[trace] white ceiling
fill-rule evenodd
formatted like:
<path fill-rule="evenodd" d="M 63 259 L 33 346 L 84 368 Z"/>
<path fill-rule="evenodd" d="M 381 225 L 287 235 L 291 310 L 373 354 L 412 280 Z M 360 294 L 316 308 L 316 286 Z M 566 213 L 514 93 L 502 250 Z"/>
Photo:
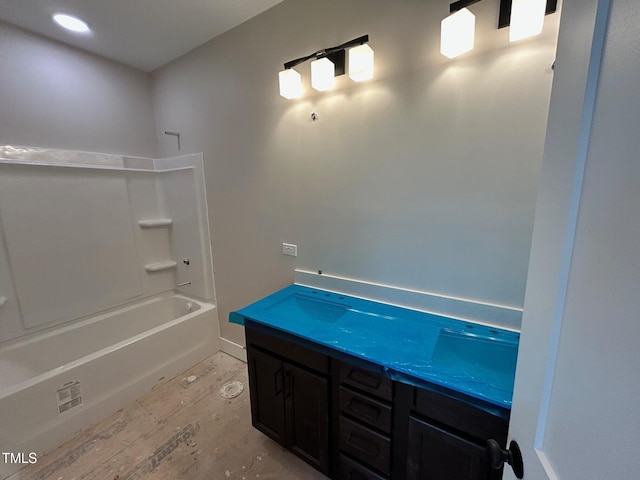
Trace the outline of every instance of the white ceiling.
<path fill-rule="evenodd" d="M 165 64 L 281 2 L 283 0 L 0 0 L 0 19 L 39 34 L 146 71 L 151 71 Z M 50 17 L 56 13 L 66 13 L 82 18 L 92 30 L 90 34 L 76 34 L 67 31 L 56 25 Z"/>

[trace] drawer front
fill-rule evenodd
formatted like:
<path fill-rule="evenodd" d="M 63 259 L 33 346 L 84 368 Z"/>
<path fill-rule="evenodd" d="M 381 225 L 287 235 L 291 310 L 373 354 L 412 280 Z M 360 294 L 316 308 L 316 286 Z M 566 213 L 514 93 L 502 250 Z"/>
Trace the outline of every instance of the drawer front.
<path fill-rule="evenodd" d="M 475 437 L 482 442 L 490 438 L 497 440 L 503 447 L 506 442 L 508 430 L 508 411 L 498 412 L 502 416 L 494 415 L 462 401 L 430 390 L 415 388 L 415 411 L 423 416 L 437 421 L 442 424 L 452 427 L 457 430 L 462 431 Z"/>
<path fill-rule="evenodd" d="M 292 361 L 321 373 L 329 374 L 329 359 L 326 355 L 310 349 L 296 342 L 287 340 L 287 334 L 279 333 L 269 333 L 275 330 L 259 325 L 247 320 L 245 324 L 245 333 L 247 345 L 259 348 L 282 358 Z M 292 341 L 296 338 L 292 336 Z"/>
<path fill-rule="evenodd" d="M 391 433 L 392 414 L 392 410 L 391 406 L 382 402 L 355 392 L 342 386 L 340 388 L 340 411 L 353 417 L 369 425 L 387 433 Z"/>
<path fill-rule="evenodd" d="M 390 474 L 390 465 L 391 443 L 389 437 L 375 432 L 344 417 L 340 417 L 340 449 L 386 475 Z"/>
<path fill-rule="evenodd" d="M 378 474 L 358 463 L 343 455 L 340 455 L 338 478 L 340 480 L 386 480 L 387 477 Z"/>
<path fill-rule="evenodd" d="M 380 373 L 360 368 L 347 364 L 341 362 L 339 367 L 340 377 L 340 382 L 384 399 L 390 401 L 392 400 L 393 383 L 390 379 L 385 377 Z"/>

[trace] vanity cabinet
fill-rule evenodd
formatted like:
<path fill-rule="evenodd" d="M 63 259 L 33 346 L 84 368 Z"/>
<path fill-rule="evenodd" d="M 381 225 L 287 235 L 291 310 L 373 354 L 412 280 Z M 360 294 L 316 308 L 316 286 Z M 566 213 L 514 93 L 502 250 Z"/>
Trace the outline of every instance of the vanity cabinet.
<path fill-rule="evenodd" d="M 245 324 L 246 329 L 252 420 L 255 427 L 296 454 L 331 478 L 342 480 L 500 480 L 503 471 L 491 469 L 485 446 L 487 439 L 493 438 L 504 448 L 507 437 L 509 410 L 424 382 L 418 382 L 414 385 L 389 379 L 380 366 L 351 357 L 345 354 L 247 320 Z"/>
<path fill-rule="evenodd" d="M 328 357 L 282 339 L 248 327 L 246 332 L 247 340 L 247 354 L 253 426 L 277 442 L 286 447 L 325 474 L 329 474 L 329 396 Z"/>

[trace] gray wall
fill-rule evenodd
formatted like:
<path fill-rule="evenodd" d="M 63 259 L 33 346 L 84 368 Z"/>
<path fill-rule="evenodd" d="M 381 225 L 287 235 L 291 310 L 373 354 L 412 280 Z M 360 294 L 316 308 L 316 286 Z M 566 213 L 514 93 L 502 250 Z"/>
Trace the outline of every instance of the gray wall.
<path fill-rule="evenodd" d="M 156 152 L 156 141 L 153 122 L 149 74 L 41 37 L 0 21 L 0 144 L 37 146 L 144 156 L 154 156 Z"/>
<path fill-rule="evenodd" d="M 475 52 L 452 62 L 439 55 L 439 23 L 448 14 L 448 2 L 368 0 L 288 0 L 153 73 L 153 99 L 160 154 L 176 154 L 176 139 L 163 136 L 164 130 L 179 130 L 182 135 L 182 153 L 204 152 L 213 255 L 222 337 L 243 344 L 242 329 L 226 322 L 228 312 L 292 282 L 294 267 L 499 304 L 522 307 L 538 177 L 542 157 L 559 14 L 547 17 L 543 36 L 510 46 L 507 30 L 495 30 L 498 0 L 484 1 L 472 8 L 478 19 Z M 308 88 L 309 63 L 299 69 L 308 87 L 303 99 L 289 102 L 278 95 L 277 74 L 285 61 L 367 34 L 376 53 L 376 79 L 368 84 L 355 84 L 341 76 L 334 92 L 317 93 Z M 299 255 L 296 259 L 280 254 L 281 242 L 297 243 Z M 316 112 L 319 120 L 311 122 L 310 112 Z"/>

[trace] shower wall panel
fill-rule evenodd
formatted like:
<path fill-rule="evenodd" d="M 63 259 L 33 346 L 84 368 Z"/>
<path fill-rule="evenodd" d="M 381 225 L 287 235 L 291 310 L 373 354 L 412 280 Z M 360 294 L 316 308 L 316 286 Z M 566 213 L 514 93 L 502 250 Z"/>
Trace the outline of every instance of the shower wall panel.
<path fill-rule="evenodd" d="M 142 291 L 126 179 L 121 175 L 83 169 L 40 166 L 5 165 L 0 180 L 0 211 L 3 233 L 23 322 L 25 328 L 57 323 L 97 312 L 142 295 Z"/>

